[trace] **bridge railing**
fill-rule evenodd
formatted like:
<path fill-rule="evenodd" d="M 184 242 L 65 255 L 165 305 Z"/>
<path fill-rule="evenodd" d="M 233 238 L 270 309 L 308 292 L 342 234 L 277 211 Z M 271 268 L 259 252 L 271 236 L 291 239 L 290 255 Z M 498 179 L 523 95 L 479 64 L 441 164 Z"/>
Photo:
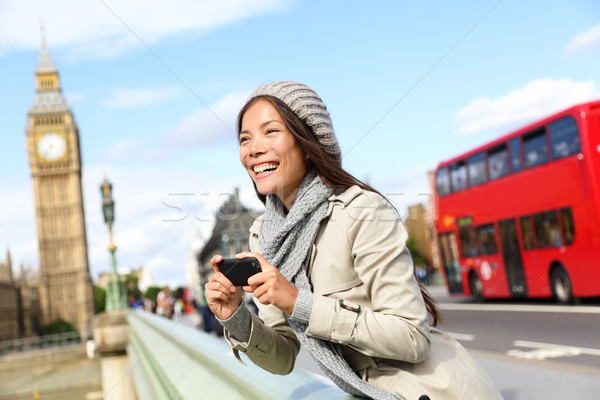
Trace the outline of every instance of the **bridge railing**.
<path fill-rule="evenodd" d="M 81 339 L 78 332 L 66 332 L 68 333 L 63 333 L 29 337 L 14 339 L 0 341 L 0 354 L 5 354 L 28 351 L 36 349 L 69 345 L 81 343 Z"/>
<path fill-rule="evenodd" d="M 208 399 L 315 400 L 319 399 L 346 400 L 357 399 L 342 391 L 329 382 L 298 368 L 286 376 L 274 375 L 256 366 L 247 359 L 247 366 L 242 365 L 234 358 L 228 345 L 223 339 L 174 321 L 141 311 L 134 311 L 127 316 L 130 338 L 127 351 L 136 390 L 140 399 Z"/>

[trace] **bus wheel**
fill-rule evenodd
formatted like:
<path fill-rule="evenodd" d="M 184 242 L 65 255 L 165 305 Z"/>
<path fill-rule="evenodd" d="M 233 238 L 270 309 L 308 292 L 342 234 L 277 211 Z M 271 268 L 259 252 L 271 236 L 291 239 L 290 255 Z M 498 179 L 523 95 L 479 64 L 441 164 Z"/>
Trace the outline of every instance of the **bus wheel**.
<path fill-rule="evenodd" d="M 552 294 L 554 298 L 558 303 L 563 304 L 568 304 L 572 303 L 574 299 L 572 290 L 571 283 L 569 276 L 567 272 L 563 266 L 558 266 L 553 268 L 551 274 L 551 284 Z"/>
<path fill-rule="evenodd" d="M 483 289 L 482 284 L 479 278 L 476 273 L 472 272 L 469 277 L 469 287 L 471 295 L 474 300 L 474 301 L 478 303 L 483 302 L 484 299 L 483 294 Z"/>

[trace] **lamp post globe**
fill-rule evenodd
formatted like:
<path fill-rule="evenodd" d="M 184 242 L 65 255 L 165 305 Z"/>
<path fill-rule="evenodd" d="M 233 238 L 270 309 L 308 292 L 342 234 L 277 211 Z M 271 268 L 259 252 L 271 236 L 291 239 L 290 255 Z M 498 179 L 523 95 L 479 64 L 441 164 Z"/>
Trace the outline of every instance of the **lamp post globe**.
<path fill-rule="evenodd" d="M 112 185 L 105 176 L 103 183 L 102 181 L 100 188 L 101 195 L 102 201 L 102 209 L 105 223 L 110 226 L 112 226 L 114 219 L 114 201 L 112 197 Z"/>

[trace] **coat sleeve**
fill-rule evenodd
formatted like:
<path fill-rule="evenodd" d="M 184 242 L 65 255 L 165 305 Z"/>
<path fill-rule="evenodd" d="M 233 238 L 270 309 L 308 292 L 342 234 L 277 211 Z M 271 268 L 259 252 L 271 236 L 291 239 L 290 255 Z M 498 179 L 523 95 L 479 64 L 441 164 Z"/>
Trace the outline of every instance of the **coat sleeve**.
<path fill-rule="evenodd" d="M 226 332 L 226 338 L 234 351 L 234 353 L 239 360 L 238 352 L 244 352 L 253 363 L 274 374 L 284 375 L 288 374 L 293 370 L 297 354 L 300 347 L 300 343 L 291 329 L 284 314 L 274 306 L 270 305 L 266 306 L 259 304 L 259 316 L 252 314 L 252 324 L 250 337 L 248 342 L 241 342 L 236 340 Z"/>
<path fill-rule="evenodd" d="M 341 307 L 339 300 L 344 298 L 344 291 L 324 295 L 315 295 L 307 334 L 349 346 L 366 355 L 415 363 L 423 361 L 430 348 L 428 316 L 423 298 L 413 272 L 414 268 L 411 256 L 406 246 L 407 232 L 393 208 L 379 195 L 368 193 L 359 196 L 344 207 L 335 207 L 329 223 L 342 224 L 339 229 L 344 229 L 347 236 L 338 240 L 345 240 L 352 264 L 366 293 L 367 300 L 358 313 Z"/>
<path fill-rule="evenodd" d="M 252 314 L 252 321 L 250 337 L 246 343 L 238 341 L 225 332 L 226 339 L 232 347 L 235 356 L 239 359 L 238 352 L 244 352 L 253 363 L 274 374 L 285 375 L 292 371 L 300 348 L 300 343 L 293 332 L 283 312 L 273 305 L 264 305 L 255 300 L 259 310 L 259 315 Z M 250 250 L 259 252 L 258 241 L 252 234 L 250 240 Z"/>

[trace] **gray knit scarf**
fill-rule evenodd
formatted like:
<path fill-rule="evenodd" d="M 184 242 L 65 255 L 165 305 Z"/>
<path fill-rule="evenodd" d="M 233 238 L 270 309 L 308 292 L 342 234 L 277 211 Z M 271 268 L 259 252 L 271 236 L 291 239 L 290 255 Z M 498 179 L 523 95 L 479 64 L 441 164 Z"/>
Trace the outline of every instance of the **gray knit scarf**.
<path fill-rule="evenodd" d="M 262 254 L 271 264 L 275 265 L 286 279 L 300 289 L 312 290 L 307 274 L 311 250 L 322 220 L 328 208 L 328 199 L 334 191 L 325 185 L 315 171 L 311 170 L 304 177 L 292 207 L 287 214 L 282 203 L 276 195 L 267 195 L 266 208 L 260 232 L 259 243 Z M 380 400 L 397 400 L 401 398 L 363 380 L 351 369 L 343 357 L 338 344 L 305 335 L 307 324 L 291 320 L 288 315 L 288 321 L 295 334 L 324 372 L 339 388 L 350 394 Z"/>

